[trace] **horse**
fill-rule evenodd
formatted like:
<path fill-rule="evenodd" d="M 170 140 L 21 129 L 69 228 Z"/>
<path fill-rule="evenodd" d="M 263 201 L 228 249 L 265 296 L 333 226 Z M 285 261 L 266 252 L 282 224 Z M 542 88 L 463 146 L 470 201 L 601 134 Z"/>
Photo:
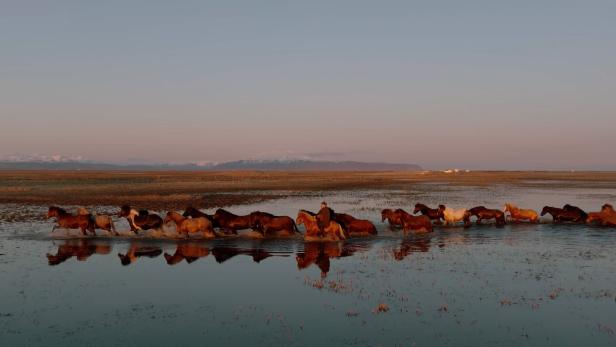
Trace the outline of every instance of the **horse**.
<path fill-rule="evenodd" d="M 441 224 L 441 218 L 438 207 L 437 209 L 430 208 L 426 205 L 421 203 L 417 203 L 413 211 L 413 214 L 417 214 L 419 211 L 423 215 L 427 216 L 432 220 L 436 220 L 435 224 Z"/>
<path fill-rule="evenodd" d="M 569 222 L 579 222 L 584 221 L 585 223 L 586 218 L 582 219 L 582 217 L 579 212 L 575 211 L 567 210 L 555 207 L 548 206 L 544 206 L 541 212 L 541 217 L 549 213 L 552 217 L 554 223 Z"/>
<path fill-rule="evenodd" d="M 138 258 L 143 257 L 155 258 L 159 256 L 163 252 L 161 248 L 156 246 L 142 246 L 135 242 L 132 242 L 129 248 L 125 254 L 118 253 L 118 257 L 119 257 L 123 266 L 127 266 L 135 262 Z"/>
<path fill-rule="evenodd" d="M 156 214 L 151 214 L 146 210 L 142 210 L 138 211 L 132 208 L 128 205 L 122 205 L 118 216 L 126 218 L 132 230 L 136 235 L 140 229 L 141 230 L 160 229 L 164 223 L 162 218 Z"/>
<path fill-rule="evenodd" d="M 568 211 L 572 211 L 578 213 L 580 216 L 580 222 L 582 222 L 586 220 L 588 216 L 588 215 L 585 211 L 580 208 L 579 207 L 568 204 L 565 204 L 563 207 L 564 210 Z"/>
<path fill-rule="evenodd" d="M 206 257 L 211 253 L 208 247 L 204 247 L 201 243 L 189 242 L 182 242 L 178 243 L 174 254 L 172 255 L 166 252 L 164 254 L 165 259 L 168 265 L 174 265 L 184 260 L 189 264 L 201 258 Z"/>
<path fill-rule="evenodd" d="M 203 212 L 193 207 L 188 206 L 185 210 L 185 211 L 182 215 L 185 217 L 197 218 L 202 217 L 208 219 L 212 224 L 214 228 L 218 227 L 215 222 L 214 217 L 214 216 Z"/>
<path fill-rule="evenodd" d="M 473 208 L 469 209 L 470 216 L 474 216 L 477 217 L 476 224 L 481 224 L 482 220 L 487 219 L 495 219 L 497 227 L 506 224 L 505 219 L 505 214 L 501 210 L 495 209 L 488 209 L 483 206 L 478 206 Z"/>
<path fill-rule="evenodd" d="M 509 212 L 512 218 L 516 223 L 520 221 L 525 220 L 534 223 L 538 223 L 539 219 L 537 212 L 531 209 L 519 209 L 516 205 L 509 203 L 505 204 L 504 212 Z"/>
<path fill-rule="evenodd" d="M 384 221 L 387 220 L 391 229 L 402 227 L 403 225 L 400 214 L 395 211 L 391 209 L 383 209 L 381 212 L 382 222 L 386 222 Z"/>
<path fill-rule="evenodd" d="M 285 216 L 275 216 L 266 212 L 255 211 L 250 214 L 250 225 L 253 229 L 261 232 L 265 236 L 270 233 L 274 233 L 274 236 L 283 237 L 293 236 L 299 233 L 295 222 L 291 217 Z"/>
<path fill-rule="evenodd" d="M 414 231 L 418 233 L 425 233 L 433 231 L 433 227 L 431 221 L 429 217 L 424 215 L 418 216 L 414 216 L 401 209 L 398 209 L 394 212 L 399 215 L 402 223 L 403 231 L 405 232 L 410 231 Z"/>
<path fill-rule="evenodd" d="M 464 209 L 455 209 L 447 207 L 444 205 L 439 205 L 439 211 L 441 218 L 445 221 L 445 225 L 454 224 L 463 220 L 465 228 L 470 226 L 470 214 L 468 210 Z"/>
<path fill-rule="evenodd" d="M 86 231 L 90 231 L 92 235 L 96 235 L 95 230 L 95 221 L 92 215 L 79 215 L 75 216 L 67 212 L 63 209 L 59 207 L 55 206 L 50 206 L 47 215 L 47 219 L 54 217 L 56 218 L 57 224 L 52 230 L 52 232 L 57 228 L 77 229 L 77 228 L 81 229 L 82 234 L 86 236 Z"/>
<path fill-rule="evenodd" d="M 601 211 L 597 212 L 592 212 L 588 213 L 588 216 L 586 220 L 587 223 L 592 223 L 598 220 L 602 226 L 610 226 L 612 227 L 616 226 L 616 212 L 613 207 L 609 204 L 603 204 Z"/>
<path fill-rule="evenodd" d="M 348 233 L 341 224 L 335 221 L 330 221 L 329 225 L 326 226 L 322 233 L 317 223 L 315 214 L 309 211 L 303 210 L 299 210 L 296 220 L 296 225 L 304 225 L 306 232 L 303 239 L 310 241 L 338 241 L 346 239 L 349 237 Z"/>
<path fill-rule="evenodd" d="M 84 207 L 80 207 L 76 210 L 78 215 L 91 215 L 94 217 L 95 223 L 96 228 L 103 230 L 109 231 L 115 235 L 119 235 L 115 228 L 112 217 L 108 215 L 92 214 Z"/>
<path fill-rule="evenodd" d="M 216 224 L 227 233 L 232 233 L 237 235 L 237 231 L 240 230 L 251 229 L 250 220 L 250 215 L 243 216 L 239 216 L 232 213 L 223 209 L 218 209 L 215 213 L 213 217 Z"/>
<path fill-rule="evenodd" d="M 112 249 L 110 244 L 106 242 L 92 242 L 86 239 L 79 239 L 77 240 L 68 240 L 58 247 L 56 254 L 47 253 L 46 255 L 50 266 L 58 265 L 75 256 L 78 261 L 86 261 L 91 255 L 96 254 L 106 255 L 110 253 Z"/>
<path fill-rule="evenodd" d="M 207 219 L 203 217 L 191 218 L 187 218 L 176 212 L 171 211 L 167 213 L 163 223 L 166 224 L 172 220 L 176 225 L 176 230 L 178 234 L 185 234 L 185 237 L 188 238 L 190 233 L 203 233 L 203 237 L 209 239 L 216 238 L 213 230 L 212 223 Z"/>
<path fill-rule="evenodd" d="M 351 237 L 361 237 L 372 236 L 377 234 L 377 230 L 374 224 L 368 220 L 364 220 L 358 219 L 348 214 L 340 213 L 336 213 L 335 218 L 336 222 L 341 223 L 348 232 Z"/>

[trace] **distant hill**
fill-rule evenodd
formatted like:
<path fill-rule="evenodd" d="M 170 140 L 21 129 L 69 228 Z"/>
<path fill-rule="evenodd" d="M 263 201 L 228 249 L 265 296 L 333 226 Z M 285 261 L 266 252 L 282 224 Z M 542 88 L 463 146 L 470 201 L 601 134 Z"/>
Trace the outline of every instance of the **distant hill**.
<path fill-rule="evenodd" d="M 152 171 L 174 170 L 183 171 L 240 171 L 244 170 L 269 171 L 418 171 L 423 169 L 419 166 L 414 164 L 400 164 L 369 162 L 345 161 L 323 161 L 301 160 L 245 160 L 206 164 L 205 165 L 191 164 L 117 164 L 75 161 L 64 161 L 60 162 L 48 161 L 0 161 L 0 170 L 119 170 Z"/>

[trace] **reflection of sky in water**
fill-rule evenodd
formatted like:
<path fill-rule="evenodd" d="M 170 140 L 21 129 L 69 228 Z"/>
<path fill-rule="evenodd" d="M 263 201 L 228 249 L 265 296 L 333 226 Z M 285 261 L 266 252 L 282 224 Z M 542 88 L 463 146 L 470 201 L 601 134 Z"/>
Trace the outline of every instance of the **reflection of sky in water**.
<path fill-rule="evenodd" d="M 538 210 L 543 204 L 561 205 L 568 202 L 593 210 L 605 202 L 605 196 L 614 196 L 614 190 L 562 189 L 525 189 L 502 186 L 475 189 L 446 186 L 432 193 L 422 189 L 403 191 L 358 191 L 318 194 L 229 209 L 242 214 L 256 209 L 294 216 L 299 208 L 317 210 L 319 201 L 326 200 L 337 210 L 374 220 L 382 233 L 378 238 L 329 244 L 307 244 L 299 240 L 229 240 L 178 242 L 159 240 L 51 240 L 48 236 L 51 223 L 4 223 L 0 225 L 0 332 L 0 344 L 6 346 L 26 344 L 53 345 L 129 344 L 174 344 L 200 341 L 210 344 L 243 344 L 306 345 L 310 344 L 387 345 L 477 345 L 607 345 L 616 343 L 616 316 L 615 312 L 616 234 L 612 230 L 586 226 L 510 225 L 503 228 L 485 227 L 439 229 L 432 235 L 402 238 L 398 233 L 385 231 L 377 211 L 388 206 L 408 208 L 418 200 L 432 205 L 445 201 L 456 207 L 484 204 L 500 208 L 506 199 Z M 376 314 L 372 311 L 382 302 L 391 308 L 387 313 Z M 124 267 L 118 254 L 129 255 L 130 265 Z"/>

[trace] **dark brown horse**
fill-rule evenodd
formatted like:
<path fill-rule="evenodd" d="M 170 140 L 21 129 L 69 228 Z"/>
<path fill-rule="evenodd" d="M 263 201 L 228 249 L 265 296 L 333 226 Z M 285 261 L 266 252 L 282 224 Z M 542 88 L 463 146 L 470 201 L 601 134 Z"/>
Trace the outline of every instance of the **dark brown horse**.
<path fill-rule="evenodd" d="M 164 225 L 163 219 L 159 215 L 150 213 L 146 210 L 142 210 L 138 211 L 132 208 L 128 205 L 123 205 L 120 210 L 119 217 L 125 217 L 130 225 L 132 231 L 136 233 L 140 230 L 160 229 Z"/>
<path fill-rule="evenodd" d="M 227 211 L 223 209 L 218 209 L 215 213 L 213 217 L 216 224 L 227 233 L 237 234 L 237 231 L 240 230 L 251 229 L 250 219 L 250 215 L 243 216 L 239 216 Z"/>
<path fill-rule="evenodd" d="M 433 231 L 433 227 L 431 221 L 429 217 L 424 215 L 418 216 L 414 216 L 405 211 L 401 209 L 398 209 L 394 212 L 399 215 L 403 227 L 403 231 L 414 231 L 418 233 L 431 232 Z"/>
<path fill-rule="evenodd" d="M 576 212 L 585 220 L 587 219 L 588 215 L 585 211 L 580 208 L 579 207 L 568 204 L 567 204 L 563 206 L 563 209 L 567 211 L 571 211 Z"/>
<path fill-rule="evenodd" d="M 261 232 L 265 237 L 269 234 L 280 237 L 291 236 L 299 234 L 299 230 L 298 230 L 294 220 L 290 217 L 286 216 L 276 216 L 266 212 L 256 211 L 250 214 L 250 225 L 252 229 Z"/>
<path fill-rule="evenodd" d="M 506 224 L 505 219 L 505 214 L 501 210 L 495 209 L 488 209 L 483 206 L 479 206 L 469 209 L 470 216 L 475 216 L 477 219 L 476 223 L 481 225 L 482 220 L 488 220 L 493 219 L 496 221 L 496 225 L 499 226 Z"/>
<path fill-rule="evenodd" d="M 572 211 L 550 206 L 544 206 L 541 213 L 541 217 L 549 213 L 552 217 L 554 223 L 571 222 L 585 222 L 587 218 L 582 218 L 582 215 L 577 211 Z"/>
<path fill-rule="evenodd" d="M 183 215 L 185 217 L 198 218 L 202 217 L 208 219 L 212 224 L 214 228 L 218 228 L 218 227 L 215 222 L 214 217 L 213 215 L 210 215 L 199 210 L 193 207 L 187 207 L 184 212 Z"/>
<path fill-rule="evenodd" d="M 56 218 L 57 224 L 53 229 L 52 232 L 58 227 L 62 228 L 71 229 L 81 229 L 83 235 L 86 235 L 86 230 L 90 231 L 92 235 L 95 235 L 95 226 L 96 228 L 95 220 L 92 215 L 77 215 L 75 216 L 67 212 L 63 209 L 59 207 L 55 206 L 50 206 L 48 210 L 47 217 L 48 219 L 54 217 Z"/>
<path fill-rule="evenodd" d="M 414 209 L 413 214 L 418 214 L 416 213 L 421 212 L 421 214 L 426 216 L 430 218 L 430 220 L 434 220 L 437 222 L 434 224 L 441 224 L 441 214 L 439 209 L 437 208 L 434 209 L 429 207 L 426 205 L 421 203 L 417 203 Z"/>
<path fill-rule="evenodd" d="M 377 234 L 377 230 L 374 224 L 368 220 L 364 220 L 358 219 L 348 214 L 342 213 L 336 213 L 335 216 L 335 221 L 341 224 L 347 231 L 351 237 L 361 237 L 372 236 Z"/>
<path fill-rule="evenodd" d="M 391 209 L 384 209 L 381 213 L 382 218 L 382 222 L 385 222 L 387 220 L 389 224 L 391 229 L 403 227 L 403 223 L 401 219 L 401 215 L 395 211 Z"/>

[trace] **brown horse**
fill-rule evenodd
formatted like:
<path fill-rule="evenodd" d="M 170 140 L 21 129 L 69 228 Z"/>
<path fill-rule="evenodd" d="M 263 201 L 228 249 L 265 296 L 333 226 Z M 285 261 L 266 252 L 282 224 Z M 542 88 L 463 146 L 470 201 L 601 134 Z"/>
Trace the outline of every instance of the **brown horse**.
<path fill-rule="evenodd" d="M 119 235 L 115 228 L 112 217 L 108 215 L 92 214 L 93 217 L 94 217 L 96 228 L 103 230 L 109 231 L 115 235 Z M 80 207 L 76 210 L 78 215 L 89 215 L 91 214 L 85 207 Z"/>
<path fill-rule="evenodd" d="M 199 210 L 193 207 L 187 207 L 184 212 L 183 215 L 185 217 L 198 218 L 202 217 L 208 219 L 212 224 L 214 228 L 218 228 L 218 227 L 215 222 L 214 217 L 213 215 L 210 215 Z"/>
<path fill-rule="evenodd" d="M 250 214 L 250 224 L 251 228 L 260 232 L 265 236 L 269 234 L 274 234 L 271 236 L 282 237 L 287 237 L 299 234 L 295 221 L 290 217 L 286 216 L 275 216 L 266 212 L 255 211 Z"/>
<path fill-rule="evenodd" d="M 434 209 L 429 207 L 426 205 L 421 203 L 417 203 L 414 209 L 413 214 L 417 214 L 419 211 L 423 215 L 427 216 L 432 220 L 436 221 L 435 224 L 441 224 L 441 214 L 439 209 L 438 208 Z"/>
<path fill-rule="evenodd" d="M 122 265 L 126 266 L 131 264 L 135 262 L 138 258 L 143 257 L 155 258 L 162 254 L 162 248 L 155 246 L 143 246 L 136 242 L 132 242 L 129 248 L 125 254 L 118 253 L 118 257 L 120 258 Z"/>
<path fill-rule="evenodd" d="M 215 238 L 214 229 L 213 231 L 212 223 L 207 219 L 203 217 L 191 218 L 187 218 L 176 212 L 171 211 L 167 213 L 163 223 L 166 224 L 170 221 L 173 221 L 176 225 L 176 230 L 178 234 L 185 234 L 185 237 L 188 238 L 190 234 L 202 233 L 203 237 L 210 239 Z"/>
<path fill-rule="evenodd" d="M 488 220 L 493 219 L 496 221 L 496 225 L 499 226 L 506 224 L 505 219 L 505 214 L 501 210 L 495 209 L 488 209 L 483 206 L 478 206 L 470 209 L 469 210 L 470 215 L 477 217 L 476 224 L 481 224 L 482 220 Z"/>
<path fill-rule="evenodd" d="M 377 234 L 377 230 L 374 224 L 368 220 L 361 220 L 354 217 L 348 214 L 340 213 L 336 213 L 335 218 L 336 222 L 341 223 L 348 232 L 351 237 L 362 237 L 373 236 Z"/>
<path fill-rule="evenodd" d="M 423 235 L 420 237 L 406 238 L 402 241 L 398 250 L 394 249 L 392 252 L 395 260 L 400 261 L 408 256 L 413 253 L 424 252 L 428 252 L 431 246 L 431 241 L 430 237 L 424 237 Z"/>
<path fill-rule="evenodd" d="M 581 219 L 580 221 L 584 221 L 587 219 L 588 215 L 585 211 L 580 208 L 579 207 L 568 204 L 567 204 L 563 206 L 563 210 L 575 212 L 579 214 Z"/>
<path fill-rule="evenodd" d="M 305 225 L 306 232 L 303 238 L 308 241 L 337 241 L 349 238 L 348 232 L 344 229 L 342 225 L 335 221 L 330 221 L 329 225 L 326 226 L 322 233 L 317 223 L 315 214 L 309 211 L 304 210 L 300 210 L 296 219 L 296 225 Z"/>
<path fill-rule="evenodd" d="M 112 247 L 108 242 L 93 242 L 89 240 L 80 239 L 82 240 L 68 240 L 63 244 L 59 246 L 55 255 L 47 253 L 48 264 L 52 266 L 58 265 L 75 256 L 78 261 L 86 261 L 91 255 L 96 254 L 106 255 L 111 253 Z"/>
<path fill-rule="evenodd" d="M 382 222 L 386 222 L 384 221 L 387 220 L 389 224 L 391 229 L 398 228 L 403 226 L 403 223 L 401 219 L 401 215 L 395 211 L 391 209 L 384 209 L 381 213 L 382 218 Z"/>
<path fill-rule="evenodd" d="M 554 223 L 571 222 L 585 222 L 587 218 L 582 218 L 582 215 L 578 211 L 572 210 L 567 210 L 555 207 L 548 206 L 544 206 L 541 212 L 541 217 L 549 213 L 552 217 Z"/>
<path fill-rule="evenodd" d="M 399 215 L 401 220 L 404 232 L 413 231 L 419 233 L 425 233 L 433 231 L 433 227 L 431 221 L 429 217 L 424 215 L 418 216 L 414 216 L 410 214 L 402 209 L 398 209 L 394 212 Z"/>
<path fill-rule="evenodd" d="M 174 265 L 184 260 L 189 264 L 201 258 L 206 257 L 210 254 L 210 250 L 201 243 L 189 242 L 181 242 L 183 243 L 178 243 L 174 255 L 165 252 L 164 255 L 166 261 L 168 265 Z"/>
<path fill-rule="evenodd" d="M 532 223 L 536 223 L 540 220 L 537 212 L 531 209 L 521 209 L 514 205 L 515 204 L 507 203 L 505 205 L 504 212 L 509 212 L 512 220 L 516 223 L 522 221 L 528 221 Z"/>
<path fill-rule="evenodd" d="M 240 216 L 234 214 L 223 209 L 218 209 L 215 213 L 213 217 L 216 224 L 227 233 L 232 233 L 236 235 L 238 230 L 242 230 L 251 229 L 250 220 L 250 215 Z"/>
<path fill-rule="evenodd" d="M 156 214 L 151 214 L 146 210 L 142 210 L 138 211 L 132 208 L 128 205 L 123 205 L 120 210 L 119 217 L 125 217 L 130 225 L 132 231 L 136 234 L 139 230 L 143 230 L 160 229 L 164 223 L 162 218 Z"/>
<path fill-rule="evenodd" d="M 52 232 L 58 227 L 62 228 L 71 229 L 81 229 L 83 235 L 86 235 L 86 231 L 89 230 L 92 235 L 96 235 L 95 230 L 95 221 L 92 215 L 79 215 L 75 216 L 67 212 L 63 209 L 59 207 L 55 206 L 50 206 L 47 215 L 47 219 L 54 217 L 56 218 L 57 224 L 53 229 Z"/>

